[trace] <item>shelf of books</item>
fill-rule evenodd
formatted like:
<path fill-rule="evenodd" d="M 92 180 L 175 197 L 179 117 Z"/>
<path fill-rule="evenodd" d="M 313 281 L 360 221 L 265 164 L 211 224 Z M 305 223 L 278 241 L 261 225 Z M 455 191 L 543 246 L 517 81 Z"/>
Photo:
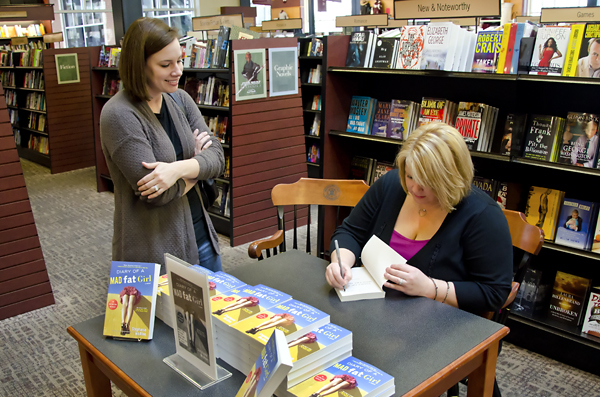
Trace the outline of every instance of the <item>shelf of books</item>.
<path fill-rule="evenodd" d="M 420 125 L 440 120 L 454 126 L 462 133 L 471 152 L 476 174 L 474 184 L 489 194 L 503 207 L 524 212 L 530 222 L 544 228 L 546 241 L 530 270 L 545 273 L 536 298 L 532 298 L 531 286 L 522 288 L 523 300 L 539 299 L 537 311 L 532 316 L 515 309 L 509 317 L 509 341 L 593 373 L 600 373 L 599 369 L 579 358 L 600 348 L 600 339 L 587 333 L 590 322 L 584 311 L 593 306 L 591 287 L 600 284 L 600 227 L 599 216 L 600 200 L 592 187 L 600 180 L 598 157 L 598 125 L 600 113 L 596 106 L 595 91 L 600 78 L 562 74 L 564 69 L 572 70 L 580 57 L 566 58 L 567 51 L 561 49 L 563 59 L 544 66 L 536 49 L 553 35 L 569 38 L 569 33 L 556 27 L 532 27 L 510 23 L 507 29 L 528 29 L 520 48 L 520 57 L 502 61 L 502 31 L 482 31 L 478 34 L 458 32 L 454 35 L 472 35 L 474 48 L 451 49 L 467 59 L 442 60 L 431 58 L 434 51 L 417 38 L 419 27 L 411 26 L 400 29 L 387 40 L 388 55 L 376 46 L 373 34 L 327 37 L 326 52 L 323 61 L 326 65 L 323 111 L 324 129 L 323 178 L 363 178 L 370 184 L 391 168 L 404 138 Z M 413 42 L 421 43 L 416 59 L 407 59 L 396 43 L 405 32 L 411 31 Z M 327 242 L 334 230 L 335 214 L 326 211 L 323 233 Z M 560 286 L 559 279 L 567 279 L 585 287 L 575 292 Z M 489 47 L 498 51 L 486 60 L 481 51 Z M 576 47 L 587 55 L 589 39 Z M 556 345 L 562 345 L 570 354 L 555 350 Z M 563 299 L 558 291 L 572 296 Z M 528 59 L 526 45 L 531 46 Z M 500 43 L 496 46 L 481 43 Z"/>

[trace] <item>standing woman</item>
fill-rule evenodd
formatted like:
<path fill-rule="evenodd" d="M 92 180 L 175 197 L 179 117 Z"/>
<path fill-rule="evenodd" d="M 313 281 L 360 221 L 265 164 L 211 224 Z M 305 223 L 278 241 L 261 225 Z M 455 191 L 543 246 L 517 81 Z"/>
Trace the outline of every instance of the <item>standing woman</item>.
<path fill-rule="evenodd" d="M 182 73 L 182 54 L 177 31 L 158 19 L 140 18 L 131 24 L 124 37 L 119 70 L 124 89 L 109 100 L 103 108 L 100 120 L 102 147 L 114 185 L 115 210 L 114 215 L 113 260 L 164 263 L 164 254 L 169 253 L 190 263 L 199 264 L 215 271 L 221 270 L 217 234 L 203 205 L 199 181 L 220 176 L 224 170 L 224 156 L 222 147 L 205 123 L 199 110 L 190 96 L 177 86 Z"/>
<path fill-rule="evenodd" d="M 550 37 L 546 41 L 543 46 L 543 48 L 541 44 L 539 47 L 539 67 L 549 68 L 552 60 L 562 57 L 562 53 L 558 49 L 554 38 Z M 549 73 L 546 71 L 541 71 L 536 74 L 541 75 L 546 75 Z"/>

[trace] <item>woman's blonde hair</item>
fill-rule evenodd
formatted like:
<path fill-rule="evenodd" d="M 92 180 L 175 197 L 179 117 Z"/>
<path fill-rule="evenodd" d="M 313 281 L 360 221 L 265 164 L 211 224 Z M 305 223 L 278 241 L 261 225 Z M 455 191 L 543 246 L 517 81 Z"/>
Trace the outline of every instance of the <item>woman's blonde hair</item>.
<path fill-rule="evenodd" d="M 404 142 L 402 148 L 396 158 L 396 162 L 404 191 L 408 194 L 405 178 L 407 165 L 411 168 L 413 180 L 418 184 L 432 189 L 444 210 L 451 212 L 462 199 L 469 194 L 474 174 L 473 165 L 469 151 L 463 137 L 455 128 L 443 123 L 430 123 L 419 128 L 412 132 Z"/>

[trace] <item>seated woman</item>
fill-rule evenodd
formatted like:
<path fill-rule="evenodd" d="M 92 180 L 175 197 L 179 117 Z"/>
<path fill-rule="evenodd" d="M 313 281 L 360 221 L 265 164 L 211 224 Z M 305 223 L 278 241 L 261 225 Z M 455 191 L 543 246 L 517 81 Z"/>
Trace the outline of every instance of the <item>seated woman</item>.
<path fill-rule="evenodd" d="M 475 313 L 497 310 L 503 305 L 511 290 L 512 274 L 512 242 L 506 218 L 496 202 L 479 189 L 471 185 L 474 173 L 470 154 L 463 138 L 457 130 L 443 123 L 433 123 L 418 128 L 406 139 L 396 159 L 399 172 L 391 171 L 375 182 L 351 213 L 337 229 L 332 237 L 331 257 L 332 263 L 326 268 L 326 279 L 331 286 L 340 289 L 352 279 L 351 267 L 356 264 L 363 247 L 372 235 L 376 235 L 406 259 L 406 264 L 393 264 L 386 269 L 384 286 L 412 296 L 424 296 Z M 334 246 L 335 239 L 339 242 L 341 261 L 344 268 L 344 277 L 342 278 Z"/>

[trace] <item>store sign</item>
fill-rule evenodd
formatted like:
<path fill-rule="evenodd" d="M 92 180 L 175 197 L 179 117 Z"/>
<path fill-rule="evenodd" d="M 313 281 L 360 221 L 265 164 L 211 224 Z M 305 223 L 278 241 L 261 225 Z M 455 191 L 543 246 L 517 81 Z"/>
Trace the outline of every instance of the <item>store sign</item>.
<path fill-rule="evenodd" d="M 476 16 L 471 18 L 454 18 L 446 19 L 444 18 L 440 19 L 436 19 L 435 22 L 451 22 L 455 24 L 455 25 L 464 26 L 476 26 L 478 25 Z"/>
<path fill-rule="evenodd" d="M 540 23 L 548 23 L 571 22 L 575 23 L 582 22 L 596 22 L 600 21 L 600 7 L 572 7 L 570 8 L 542 8 L 541 12 Z"/>
<path fill-rule="evenodd" d="M 517 16 L 515 19 L 517 23 L 524 23 L 528 21 L 529 21 L 533 23 L 540 23 L 540 16 Z"/>
<path fill-rule="evenodd" d="M 219 30 L 220 26 L 230 27 L 233 26 L 244 27 L 242 14 L 233 14 L 229 15 L 220 15 L 201 17 L 192 17 L 192 28 L 194 31 Z"/>
<path fill-rule="evenodd" d="M 352 27 L 375 26 L 388 26 L 388 14 L 383 14 L 361 15 L 342 16 L 336 17 L 336 27 Z"/>
<path fill-rule="evenodd" d="M 3 11 L 1 12 L 0 13 L 0 18 L 27 18 L 27 11 Z"/>
<path fill-rule="evenodd" d="M 265 21 L 262 22 L 262 30 L 264 31 L 285 30 L 289 30 L 302 29 L 302 18 L 294 18 L 292 19 L 288 19 Z"/>
<path fill-rule="evenodd" d="M 80 83 L 80 77 L 78 63 L 78 53 L 72 53 L 70 54 L 55 54 L 55 58 L 58 82 L 58 84 L 63 84 Z"/>
<path fill-rule="evenodd" d="M 500 0 L 444 0 L 438 1 L 414 0 L 400 1 L 396 0 L 394 3 L 394 17 L 405 19 L 424 19 L 478 17 L 500 17 Z"/>
<path fill-rule="evenodd" d="M 11 45 L 27 45 L 28 43 L 28 38 L 26 37 L 14 37 L 10 39 Z"/>

